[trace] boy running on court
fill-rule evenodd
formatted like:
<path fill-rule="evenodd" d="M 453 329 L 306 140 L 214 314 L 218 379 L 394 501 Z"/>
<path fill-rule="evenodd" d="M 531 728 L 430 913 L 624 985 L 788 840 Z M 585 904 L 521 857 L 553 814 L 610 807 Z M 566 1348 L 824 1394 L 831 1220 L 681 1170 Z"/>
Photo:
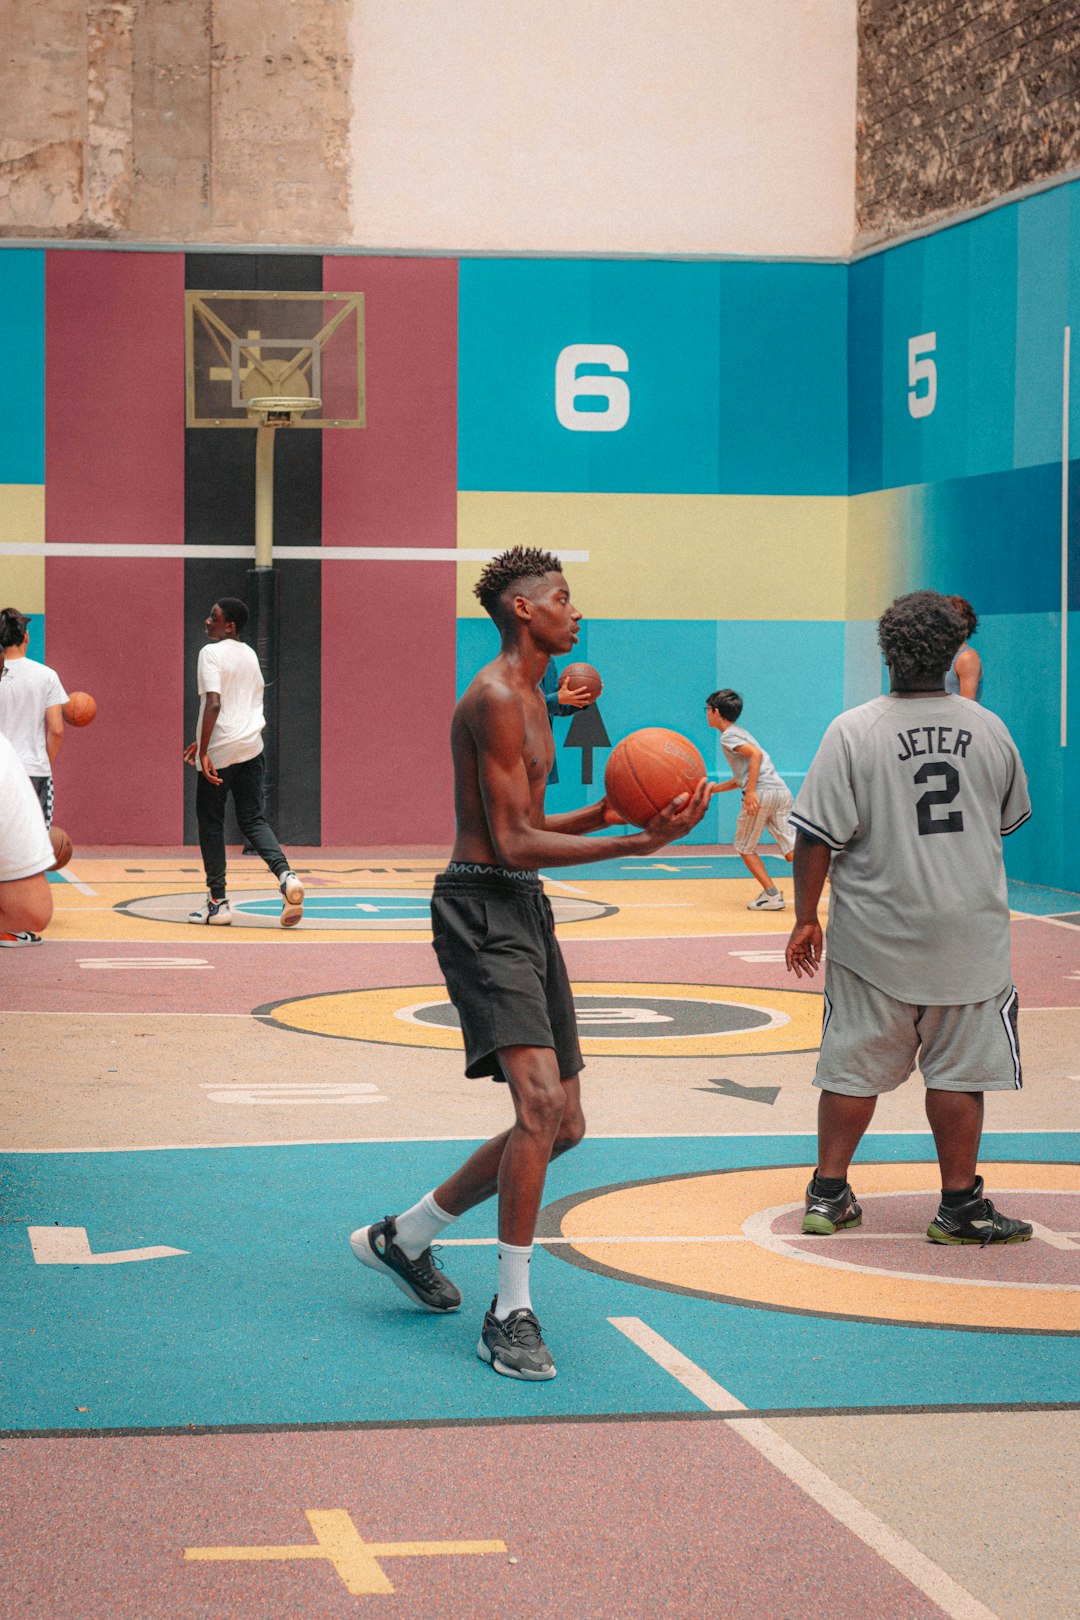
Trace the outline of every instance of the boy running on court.
<path fill-rule="evenodd" d="M 736 825 L 734 848 L 761 886 L 762 893 L 747 904 L 747 910 L 772 911 L 785 908 L 785 900 L 768 874 L 756 848 L 764 832 L 769 831 L 785 860 L 791 861 L 796 837 L 788 820 L 794 800 L 768 754 L 745 728 L 737 725 L 744 704 L 740 695 L 729 688 L 712 693 L 706 701 L 708 725 L 720 732 L 722 747 L 733 778 L 713 790 L 720 793 L 740 789 L 744 797 Z"/>
<path fill-rule="evenodd" d="M 584 835 L 618 821 L 604 801 L 566 814 L 546 816 L 543 801 L 555 749 L 541 683 L 551 657 L 568 653 L 576 643 L 580 621 L 557 557 L 541 549 L 515 548 L 496 557 L 483 570 L 475 593 L 501 633 L 501 652 L 477 674 L 455 709 L 451 729 L 457 829 L 450 864 L 436 879 L 432 903 L 434 947 L 461 1023 L 468 1076 L 507 1081 L 516 1121 L 407 1211 L 358 1229 L 349 1240 L 357 1258 L 395 1283 L 414 1302 L 435 1313 L 458 1310 L 462 1296 L 433 1260 L 431 1244 L 454 1219 L 498 1193 L 498 1286 L 477 1347 L 479 1357 L 505 1376 L 536 1381 L 555 1377 L 555 1365 L 532 1307 L 528 1272 L 548 1162 L 578 1144 L 585 1132 L 579 1077 L 583 1065 L 569 980 L 554 933 L 552 910 L 540 884 L 539 869 L 594 861 L 599 845 Z M 680 794 L 641 831 L 608 838 L 599 847 L 605 858 L 648 854 L 689 831 L 703 817 L 711 792 L 704 777 L 690 794 Z"/>
<path fill-rule="evenodd" d="M 819 1089 L 818 1164 L 807 1191 L 803 1232 L 826 1235 L 861 1222 L 861 1210 L 848 1179 L 849 1165 L 881 1094 L 902 1085 L 918 1061 L 926 1084 L 925 1105 L 941 1168 L 941 1201 L 927 1236 L 940 1244 L 1013 1243 L 1032 1238 L 1032 1225 L 1000 1214 L 985 1196 L 977 1167 L 986 1091 L 1019 1089 L 1022 1084 L 1002 839 L 1031 816 L 1024 767 L 1004 722 L 976 702 L 945 691 L 944 678 L 967 626 L 947 598 L 925 590 L 897 599 L 879 620 L 879 642 L 891 675 L 891 693 L 840 715 L 827 730 L 794 808 L 796 921 L 786 951 L 787 966 L 798 976 L 815 974 L 823 951 L 817 907 L 826 876 L 831 882 L 822 1043 L 814 1083 Z"/>

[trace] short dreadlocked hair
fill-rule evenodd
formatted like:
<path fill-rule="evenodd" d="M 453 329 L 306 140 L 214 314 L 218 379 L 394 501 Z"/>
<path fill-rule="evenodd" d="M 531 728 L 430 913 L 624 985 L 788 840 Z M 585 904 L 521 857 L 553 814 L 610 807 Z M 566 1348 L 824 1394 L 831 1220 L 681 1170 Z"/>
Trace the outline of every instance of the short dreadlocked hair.
<path fill-rule="evenodd" d="M 932 591 L 918 591 L 896 599 L 878 620 L 878 641 L 896 683 L 902 687 L 932 677 L 943 677 L 966 636 L 966 622 L 948 597 Z"/>
<path fill-rule="evenodd" d="M 561 560 L 550 552 L 540 549 L 517 546 L 499 554 L 485 566 L 473 591 L 483 607 L 500 627 L 507 616 L 506 594 L 521 581 L 532 578 L 541 579 L 550 572 L 562 572 Z"/>

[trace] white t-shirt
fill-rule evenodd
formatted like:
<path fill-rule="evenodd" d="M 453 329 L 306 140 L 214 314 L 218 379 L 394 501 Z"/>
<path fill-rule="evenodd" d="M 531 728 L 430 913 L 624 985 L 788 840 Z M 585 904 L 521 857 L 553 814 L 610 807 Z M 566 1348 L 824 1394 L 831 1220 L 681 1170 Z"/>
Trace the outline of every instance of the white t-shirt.
<path fill-rule="evenodd" d="M 743 727 L 733 723 L 721 733 L 721 743 L 728 763 L 740 787 L 745 790 L 748 778 L 751 759 L 737 752 L 740 747 L 747 746 L 761 749 L 762 757 L 760 762 L 756 786 L 758 790 L 765 789 L 786 789 L 786 785 L 776 769 L 768 753 L 762 749 L 760 743 Z"/>
<path fill-rule="evenodd" d="M 51 668 L 25 656 L 7 660 L 6 672 L 0 680 L 0 731 L 12 744 L 18 758 L 29 776 L 44 777 L 53 774 L 46 749 L 45 712 L 47 708 L 65 703 L 68 696 L 59 678 Z"/>
<path fill-rule="evenodd" d="M 962 1005 L 990 999 L 1011 984 L 1009 913 L 1001 839 L 1029 818 L 1031 810 L 1022 760 L 1006 726 L 995 713 L 959 695 L 904 698 L 885 695 L 840 715 L 828 728 L 797 798 L 791 822 L 832 849 L 828 950 L 833 959 L 898 1000 L 911 1005 Z"/>
<path fill-rule="evenodd" d="M 0 882 L 8 882 L 32 876 L 47 870 L 53 865 L 54 853 L 37 796 L 11 742 L 0 733 Z"/>
<path fill-rule="evenodd" d="M 210 738 L 208 751 L 212 765 L 218 769 L 253 759 L 262 752 L 265 721 L 263 706 L 264 683 L 257 656 L 251 646 L 232 638 L 204 645 L 198 657 L 197 678 L 200 703 L 196 741 L 200 743 L 206 693 L 218 693 L 221 699 L 221 708 Z"/>

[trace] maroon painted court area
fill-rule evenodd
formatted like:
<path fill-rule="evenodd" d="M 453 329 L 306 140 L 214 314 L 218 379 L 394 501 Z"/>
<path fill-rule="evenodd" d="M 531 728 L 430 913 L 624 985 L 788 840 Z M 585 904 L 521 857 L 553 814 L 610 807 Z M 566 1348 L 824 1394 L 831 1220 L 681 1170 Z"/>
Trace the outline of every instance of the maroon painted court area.
<path fill-rule="evenodd" d="M 505 1425 L 413 1430 L 8 1441 L 0 1454 L 8 1510 L 2 1534 L 19 1558 L 7 1581 L 8 1613 L 96 1620 L 244 1616 L 246 1620 L 386 1614 L 425 1620 L 436 1614 L 467 1620 L 528 1613 L 554 1620 L 650 1620 L 660 1615 L 714 1616 L 729 1620 L 789 1620 L 819 1612 L 835 1620 L 930 1620 L 944 1612 L 760 1457 L 732 1425 L 711 1421 Z M 351 1596 L 327 1560 L 184 1562 L 185 1547 L 299 1546 L 314 1541 L 304 1510 L 345 1510 L 366 1542 L 504 1541 L 505 1554 L 389 1557 L 380 1565 L 395 1587 L 393 1595 Z"/>
<path fill-rule="evenodd" d="M 429 943 L 399 943 L 384 935 L 374 943 L 333 942 L 333 936 L 298 949 L 271 948 L 291 941 L 245 942 L 233 932 L 192 928 L 181 941 L 137 940 L 138 919 L 129 920 L 133 935 L 125 941 L 61 941 L 51 936 L 42 950 L 4 953 L 4 1004 L 9 1011 L 143 1011 L 244 1013 L 277 1000 L 370 987 L 439 983 L 439 969 Z M 576 981 L 712 984 L 820 992 L 821 979 L 797 981 L 780 962 L 748 960 L 741 953 L 782 952 L 788 932 L 663 940 L 575 940 L 571 926 L 563 927 L 560 941 L 572 976 Z M 1013 923 L 1013 963 L 1022 1007 L 1080 1007 L 1080 932 L 1032 919 Z M 123 958 L 206 959 L 209 970 L 85 969 L 79 963 L 96 958 L 122 963 Z M 56 886 L 53 897 L 63 905 L 63 891 Z"/>

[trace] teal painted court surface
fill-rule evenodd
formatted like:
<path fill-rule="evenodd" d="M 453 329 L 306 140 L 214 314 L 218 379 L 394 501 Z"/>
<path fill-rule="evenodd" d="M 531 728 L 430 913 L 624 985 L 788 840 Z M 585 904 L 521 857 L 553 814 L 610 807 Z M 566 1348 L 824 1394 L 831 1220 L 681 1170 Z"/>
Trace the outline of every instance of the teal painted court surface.
<path fill-rule="evenodd" d="M 201 1426 L 389 1422 L 701 1410 L 697 1401 L 609 1325 L 608 1317 L 638 1316 L 751 1409 L 781 1410 L 1074 1401 L 1076 1344 L 1072 1336 L 960 1331 L 817 1317 L 685 1296 L 587 1271 L 541 1248 L 534 1259 L 533 1293 L 561 1376 L 539 1389 L 494 1376 L 474 1355 L 481 1314 L 488 1305 L 494 1266 L 489 1246 L 444 1247 L 442 1255 L 467 1300 L 460 1314 L 437 1318 L 416 1310 L 391 1284 L 356 1264 L 346 1243 L 350 1229 L 407 1203 L 455 1164 L 469 1143 L 416 1141 L 228 1149 L 3 1156 L 13 1218 L 0 1233 L 6 1298 L 5 1429 L 37 1432 Z M 591 1139 L 551 1169 L 547 1200 L 632 1181 L 739 1167 L 791 1165 L 791 1199 L 800 1198 L 815 1147 L 809 1135 L 738 1138 Z M 35 1265 L 26 1226 L 85 1226 L 94 1253 L 158 1244 L 189 1251 L 174 1257 L 119 1265 Z M 987 1159 L 1071 1163 L 1080 1148 L 1080 1134 L 996 1133 L 984 1141 Z M 925 1161 L 933 1150 L 925 1135 L 882 1135 L 866 1139 L 860 1162 Z M 454 1237 L 489 1237 L 493 1212 L 483 1209 L 456 1224 Z"/>

